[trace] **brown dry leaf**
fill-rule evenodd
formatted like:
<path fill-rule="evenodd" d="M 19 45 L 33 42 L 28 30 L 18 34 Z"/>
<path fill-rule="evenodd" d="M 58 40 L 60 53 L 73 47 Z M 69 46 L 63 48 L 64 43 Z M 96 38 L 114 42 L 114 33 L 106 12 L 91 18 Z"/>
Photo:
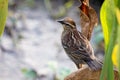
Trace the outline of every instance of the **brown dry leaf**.
<path fill-rule="evenodd" d="M 80 12 L 80 18 L 81 30 L 82 34 L 86 36 L 89 41 L 91 39 L 91 35 L 94 27 L 98 22 L 98 18 L 95 10 L 90 6 L 89 5 L 89 0 L 81 0 L 81 5 L 79 6 Z"/>
<path fill-rule="evenodd" d="M 74 72 L 67 76 L 64 80 L 99 80 L 101 72 L 101 70 L 95 71 L 91 71 L 90 69 L 86 68 L 82 69 L 80 69 L 75 72 Z M 119 75 L 118 71 L 114 70 L 115 77 L 114 80 L 119 80 Z"/>

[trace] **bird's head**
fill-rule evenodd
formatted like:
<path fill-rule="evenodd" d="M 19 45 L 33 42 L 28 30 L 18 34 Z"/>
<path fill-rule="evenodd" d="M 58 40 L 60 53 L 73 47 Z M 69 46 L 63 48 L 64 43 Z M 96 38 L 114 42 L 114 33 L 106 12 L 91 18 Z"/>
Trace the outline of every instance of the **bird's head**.
<path fill-rule="evenodd" d="M 76 25 L 74 21 L 72 21 L 74 20 L 68 17 L 67 17 L 62 20 L 57 21 L 62 24 L 64 28 L 64 30 L 71 29 L 76 29 Z"/>

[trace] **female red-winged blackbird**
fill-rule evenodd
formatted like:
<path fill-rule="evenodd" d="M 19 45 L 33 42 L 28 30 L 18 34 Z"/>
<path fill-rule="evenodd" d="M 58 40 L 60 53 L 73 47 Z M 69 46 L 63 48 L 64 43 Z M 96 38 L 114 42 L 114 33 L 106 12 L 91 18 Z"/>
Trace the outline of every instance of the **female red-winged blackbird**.
<path fill-rule="evenodd" d="M 75 22 L 70 18 L 68 17 L 64 19 L 59 21 L 58 22 L 62 24 L 64 29 L 64 32 L 63 30 L 61 38 L 62 44 L 62 45 L 64 49 L 68 56 L 72 59 L 75 64 L 76 64 L 77 68 L 81 68 L 83 66 L 79 66 L 85 63 L 88 65 L 91 70 L 97 70 L 102 68 L 102 64 L 94 55 L 93 49 L 90 43 L 86 37 L 80 32 L 77 30 Z"/>

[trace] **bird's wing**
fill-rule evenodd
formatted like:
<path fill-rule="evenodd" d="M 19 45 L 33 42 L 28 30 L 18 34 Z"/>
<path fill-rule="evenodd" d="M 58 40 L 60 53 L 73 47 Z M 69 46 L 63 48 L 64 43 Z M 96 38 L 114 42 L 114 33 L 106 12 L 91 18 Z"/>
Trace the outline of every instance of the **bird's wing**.
<path fill-rule="evenodd" d="M 87 60 L 92 60 L 92 59 L 89 54 L 87 54 L 84 50 L 83 52 L 79 50 L 72 52 L 72 54 L 71 54 L 74 58 L 78 59 Z"/>
<path fill-rule="evenodd" d="M 86 37 L 79 32 L 79 36 L 80 38 L 76 40 L 78 40 L 76 44 L 75 43 L 73 49 L 74 47 L 74 51 L 72 51 L 72 52 L 74 56 L 74 57 L 78 58 L 77 57 L 81 59 L 86 59 L 84 60 L 88 59 L 92 59 L 91 56 L 93 53 L 92 48 L 89 42 Z M 82 37 L 82 38 L 81 39 L 81 37 Z"/>

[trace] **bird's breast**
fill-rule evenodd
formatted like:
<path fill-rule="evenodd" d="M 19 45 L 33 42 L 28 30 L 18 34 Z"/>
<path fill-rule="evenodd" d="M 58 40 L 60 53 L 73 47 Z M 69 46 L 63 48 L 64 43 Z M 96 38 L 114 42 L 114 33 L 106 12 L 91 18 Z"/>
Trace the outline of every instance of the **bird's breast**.
<path fill-rule="evenodd" d="M 62 43 L 64 49 L 67 50 L 71 51 L 71 50 L 75 49 L 75 47 L 78 42 L 76 38 L 74 33 L 70 32 L 63 32 L 62 35 L 61 39 Z"/>

